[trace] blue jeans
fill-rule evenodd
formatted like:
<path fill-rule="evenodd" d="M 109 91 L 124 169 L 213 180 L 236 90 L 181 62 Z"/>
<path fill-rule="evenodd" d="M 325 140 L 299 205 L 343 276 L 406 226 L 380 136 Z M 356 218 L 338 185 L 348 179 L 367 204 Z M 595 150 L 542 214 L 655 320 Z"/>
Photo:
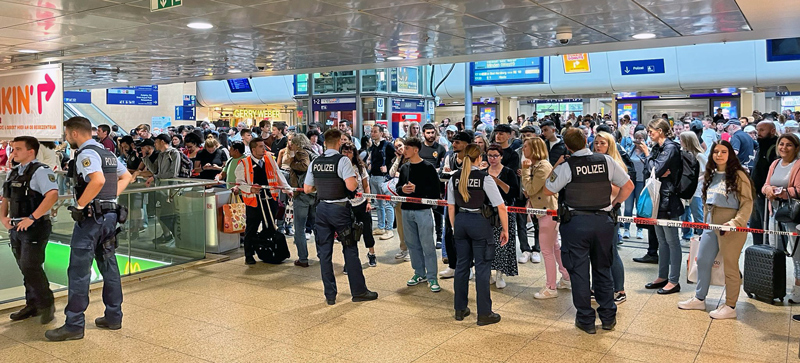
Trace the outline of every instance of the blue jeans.
<path fill-rule="evenodd" d="M 294 214 L 294 225 L 295 231 L 294 242 L 296 245 L 298 253 L 298 260 L 301 262 L 308 262 L 308 250 L 306 237 L 304 231 L 307 220 L 315 215 L 315 207 L 314 209 L 315 197 L 312 195 L 302 193 L 293 198 Z"/>
<path fill-rule="evenodd" d="M 416 275 L 426 277 L 429 281 L 437 278 L 438 267 L 434 233 L 434 221 L 431 209 L 426 208 L 421 210 L 402 210 L 402 216 L 404 227 L 404 238 L 409 251 L 412 267 Z"/>
<path fill-rule="evenodd" d="M 702 199 L 699 197 L 693 197 L 689 206 L 686 208 L 681 220 L 686 222 L 703 223 L 704 218 L 703 217 Z M 691 228 L 681 228 L 682 232 L 682 239 L 690 239 L 693 235 Z M 699 229 L 695 229 L 694 234 L 700 235 L 703 231 Z"/>
<path fill-rule="evenodd" d="M 636 205 L 638 198 L 642 191 L 644 186 L 644 181 L 640 182 L 638 181 L 634 183 L 635 187 L 633 191 L 625 202 L 624 216 L 629 217 L 633 216 L 633 210 Z M 624 223 L 624 229 L 629 231 L 630 227 L 630 223 Z"/>
<path fill-rule="evenodd" d="M 682 252 L 678 234 L 679 231 L 677 227 L 671 227 L 655 226 L 655 230 L 659 245 L 658 253 L 659 253 L 658 279 L 668 279 L 670 283 L 676 284 L 679 283 L 680 273 L 682 261 Z M 672 220 L 678 220 L 676 217 Z"/>
<path fill-rule="evenodd" d="M 383 230 L 391 231 L 393 227 L 395 215 L 394 214 L 394 207 L 391 202 L 378 199 L 376 200 L 377 220 L 377 228 Z M 370 191 L 375 194 L 383 194 L 382 184 L 386 181 L 384 176 L 371 176 L 369 179 Z"/>
<path fill-rule="evenodd" d="M 614 292 L 624 291 L 624 284 L 625 278 L 624 267 L 618 251 L 617 244 L 619 236 L 618 234 L 615 234 L 612 242 L 613 246 L 612 251 L 614 260 L 611 265 L 611 275 L 613 280 L 614 288 Z"/>

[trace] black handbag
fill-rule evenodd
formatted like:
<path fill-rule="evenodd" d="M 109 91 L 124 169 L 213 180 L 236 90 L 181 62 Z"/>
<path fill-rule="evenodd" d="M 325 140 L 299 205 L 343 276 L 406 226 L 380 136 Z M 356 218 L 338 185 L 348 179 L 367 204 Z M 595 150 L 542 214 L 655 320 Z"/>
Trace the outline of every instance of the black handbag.
<path fill-rule="evenodd" d="M 787 201 L 782 201 L 780 206 L 775 212 L 774 217 L 776 221 L 783 223 L 800 223 L 800 199 L 789 198 Z"/>

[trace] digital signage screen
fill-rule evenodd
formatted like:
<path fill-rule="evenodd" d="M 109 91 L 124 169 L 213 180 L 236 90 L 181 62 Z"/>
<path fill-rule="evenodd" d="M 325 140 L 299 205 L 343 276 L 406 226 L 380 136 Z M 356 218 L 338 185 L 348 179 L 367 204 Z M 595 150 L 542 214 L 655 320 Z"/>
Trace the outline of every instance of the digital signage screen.
<path fill-rule="evenodd" d="M 543 57 L 535 57 L 533 58 L 523 58 L 476 62 L 470 63 L 471 79 L 472 85 L 495 85 L 525 83 L 539 83 L 543 82 Z"/>
<path fill-rule="evenodd" d="M 418 69 L 415 67 L 402 67 L 398 69 L 397 80 L 397 92 L 402 93 L 417 94 L 419 93 L 418 78 Z"/>
<path fill-rule="evenodd" d="M 736 119 L 739 117 L 738 112 L 738 101 L 732 100 L 718 100 L 713 102 L 714 104 L 714 108 L 713 113 L 716 114 L 716 109 L 722 108 L 722 112 L 726 119 Z"/>
<path fill-rule="evenodd" d="M 158 106 L 158 85 L 153 86 L 146 86 L 124 87 L 107 89 L 107 104 L 116 105 Z"/>
<path fill-rule="evenodd" d="M 621 120 L 624 115 L 628 115 L 632 121 L 638 121 L 638 103 L 617 103 L 617 112 L 618 120 Z"/>
<path fill-rule="evenodd" d="M 240 78 L 238 79 L 228 79 L 227 82 L 232 93 L 236 93 L 253 92 L 248 78 Z"/>

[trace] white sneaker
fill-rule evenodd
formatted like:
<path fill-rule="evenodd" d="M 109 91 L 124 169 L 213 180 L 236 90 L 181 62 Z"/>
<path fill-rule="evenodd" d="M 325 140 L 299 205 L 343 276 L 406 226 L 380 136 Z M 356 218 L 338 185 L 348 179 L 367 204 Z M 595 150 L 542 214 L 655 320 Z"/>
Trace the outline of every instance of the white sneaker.
<path fill-rule="evenodd" d="M 525 253 L 524 251 L 518 259 L 518 263 L 523 264 L 527 263 L 531 257 L 531 253 L 526 251 Z"/>
<path fill-rule="evenodd" d="M 490 281 L 489 279 L 490 284 L 495 284 L 497 280 L 495 275 L 499 275 L 499 272 L 496 273 L 498 274 L 494 275 L 490 274 Z"/>
<path fill-rule="evenodd" d="M 312 234 L 310 233 L 305 233 L 305 236 L 307 241 L 311 239 L 312 239 Z"/>
<path fill-rule="evenodd" d="M 557 285 L 557 289 L 571 289 L 571 281 L 569 280 L 564 280 L 562 276 L 558 282 Z"/>
<path fill-rule="evenodd" d="M 736 310 L 726 305 L 722 305 L 722 306 L 710 312 L 709 316 L 714 319 L 736 319 L 737 315 Z"/>
<path fill-rule="evenodd" d="M 406 262 L 410 262 L 411 260 L 410 254 L 406 254 L 405 258 L 404 256 L 404 261 Z"/>
<path fill-rule="evenodd" d="M 496 279 L 496 286 L 498 289 L 502 289 L 506 287 L 506 282 L 505 282 L 503 277 L 503 273 L 498 273 L 498 275 Z"/>
<path fill-rule="evenodd" d="M 384 230 L 376 228 L 377 229 L 373 229 L 372 232 L 373 235 L 382 235 L 384 234 Z"/>
<path fill-rule="evenodd" d="M 529 231 L 532 231 L 534 228 L 534 224 L 532 222 L 528 222 L 526 225 L 526 229 Z"/>
<path fill-rule="evenodd" d="M 704 301 L 700 300 L 693 296 L 691 299 L 684 301 L 678 302 L 678 308 L 684 310 L 705 310 L 706 306 Z"/>
<path fill-rule="evenodd" d="M 388 240 L 393 238 L 394 236 L 394 235 L 393 231 L 389 230 L 387 230 L 381 235 L 380 239 L 383 240 Z"/>
<path fill-rule="evenodd" d="M 533 252 L 531 255 L 530 260 L 531 258 L 531 262 L 536 263 L 540 263 L 541 261 L 541 254 L 538 252 Z"/>
<path fill-rule="evenodd" d="M 474 280 L 475 277 L 474 272 L 474 271 L 471 267 L 470 270 L 470 274 L 469 278 L 470 280 Z"/>
<path fill-rule="evenodd" d="M 799 304 L 800 302 L 800 286 L 794 285 L 792 290 L 791 297 L 789 297 L 788 301 L 792 304 Z"/>
<path fill-rule="evenodd" d="M 407 257 L 408 255 L 408 251 L 406 250 L 401 250 L 400 252 L 395 255 L 395 259 L 403 259 Z"/>
<path fill-rule="evenodd" d="M 558 297 L 558 291 L 556 290 L 552 290 L 546 287 L 544 287 L 541 291 L 535 294 L 534 297 L 536 299 L 550 299 Z"/>
<path fill-rule="evenodd" d="M 455 270 L 449 267 L 447 267 L 447 268 L 440 272 L 439 273 L 439 277 L 443 279 L 446 279 L 453 278 L 455 273 Z"/>

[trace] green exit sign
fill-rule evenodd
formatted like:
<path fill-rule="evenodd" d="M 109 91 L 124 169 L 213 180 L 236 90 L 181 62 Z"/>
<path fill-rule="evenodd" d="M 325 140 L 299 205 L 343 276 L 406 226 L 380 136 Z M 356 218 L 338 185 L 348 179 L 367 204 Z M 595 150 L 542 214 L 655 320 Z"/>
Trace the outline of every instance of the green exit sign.
<path fill-rule="evenodd" d="M 182 0 L 150 0 L 151 4 L 151 11 L 158 11 L 172 8 L 182 6 Z"/>

